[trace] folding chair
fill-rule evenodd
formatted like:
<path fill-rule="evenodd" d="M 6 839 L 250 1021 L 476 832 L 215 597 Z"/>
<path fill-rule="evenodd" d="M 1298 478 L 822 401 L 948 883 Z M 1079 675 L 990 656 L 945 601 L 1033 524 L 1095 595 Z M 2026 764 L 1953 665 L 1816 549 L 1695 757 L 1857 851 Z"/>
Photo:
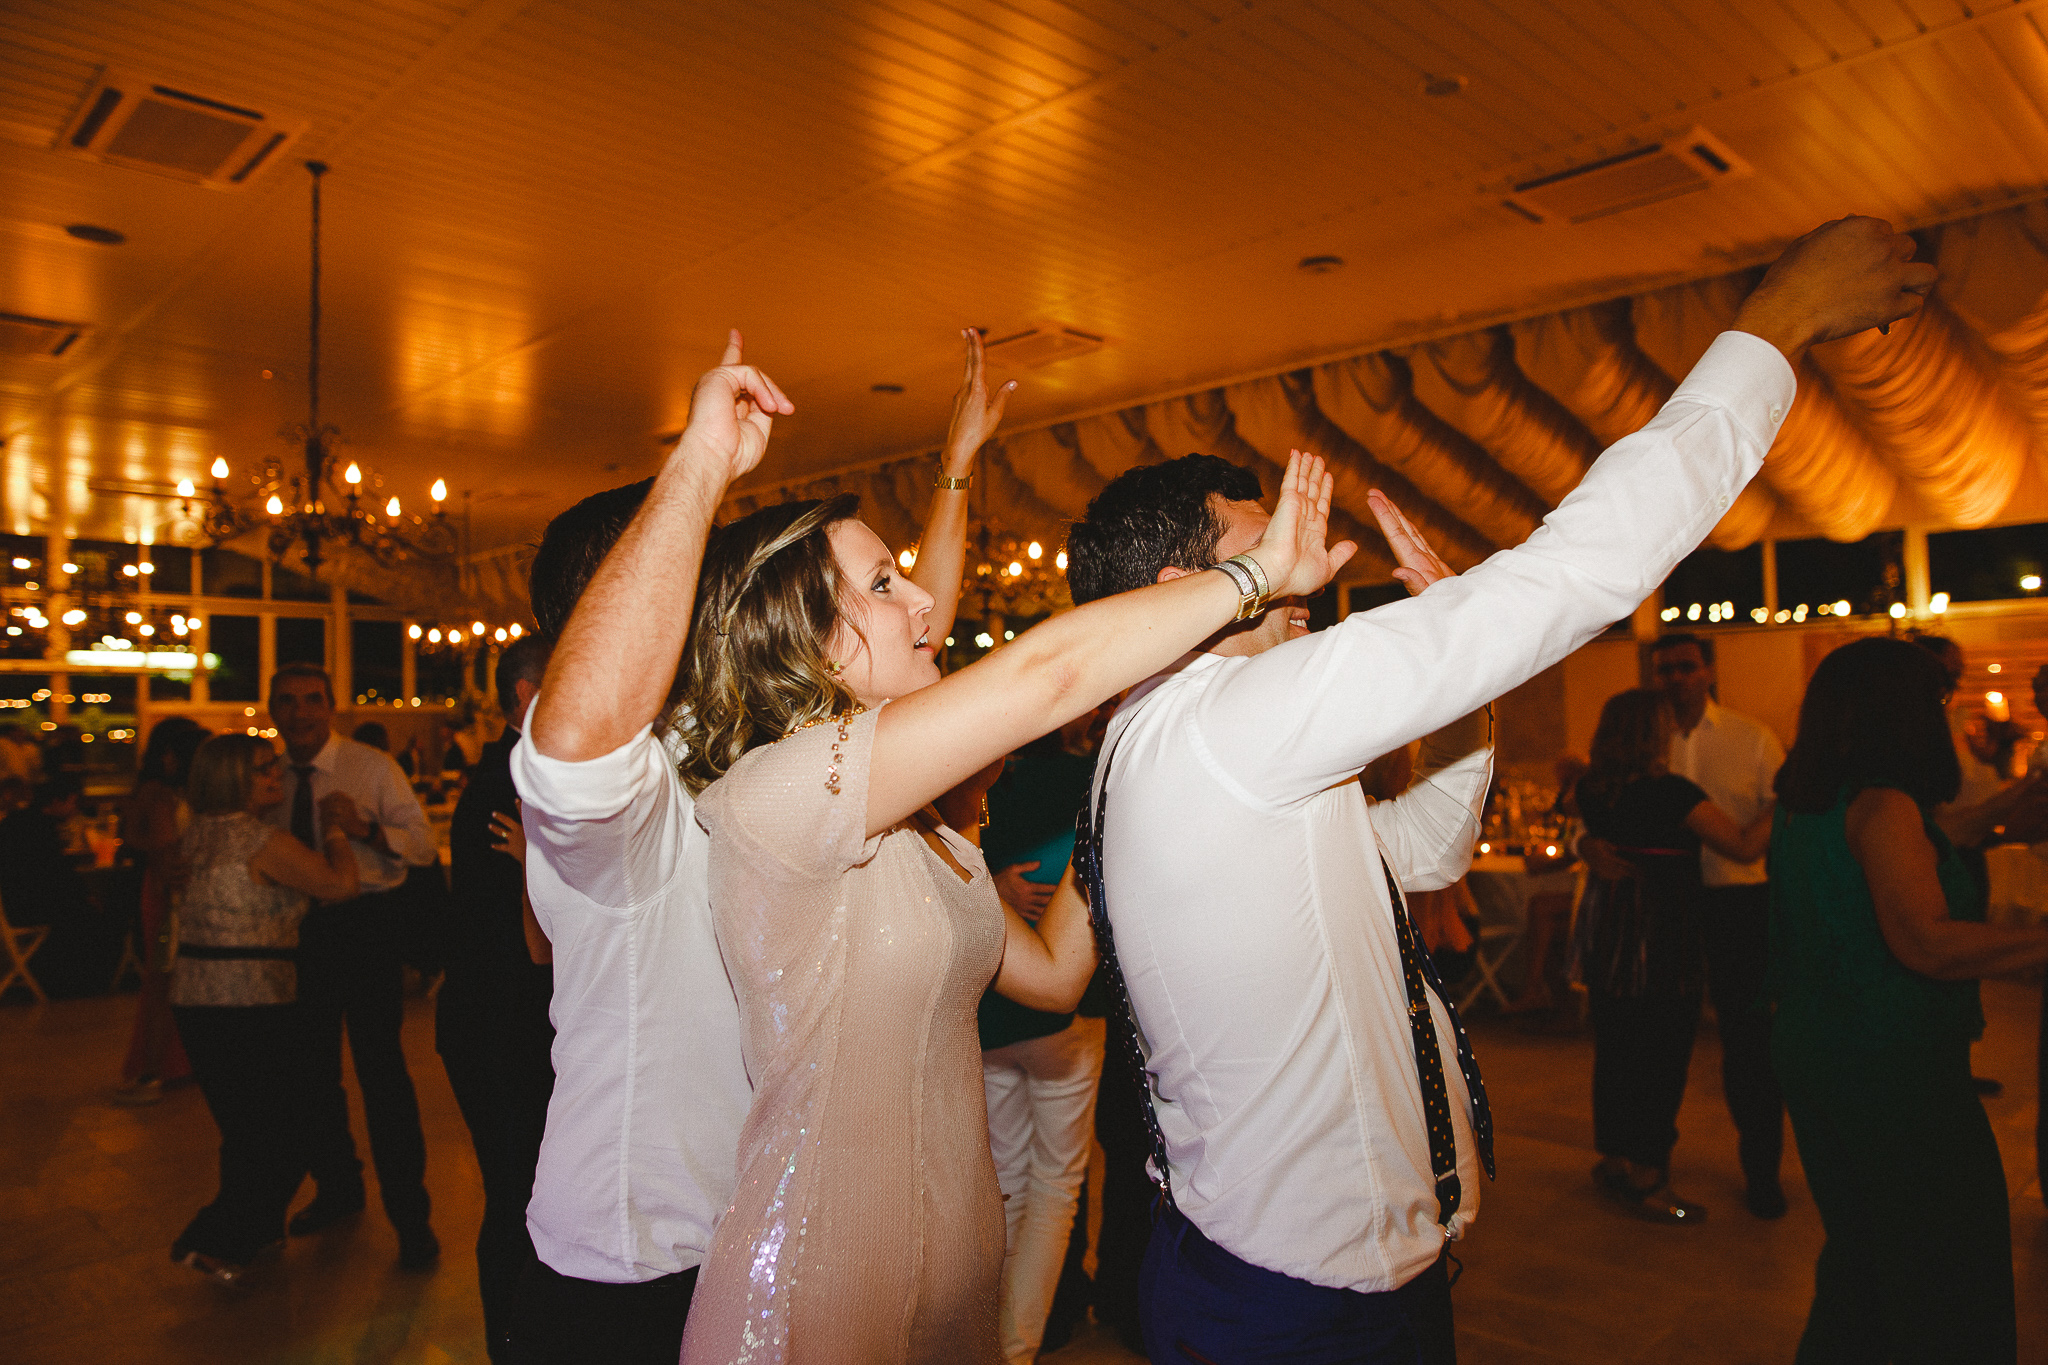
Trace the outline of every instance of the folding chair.
<path fill-rule="evenodd" d="M 1527 879 L 1523 877 L 1473 876 L 1466 881 L 1481 918 L 1472 962 L 1476 979 L 1459 1002 L 1460 1012 L 1469 1011 L 1479 997 L 1490 993 L 1500 1008 L 1505 1008 L 1511 1003 L 1498 974 L 1520 943 L 1526 924 L 1520 900 Z"/>
<path fill-rule="evenodd" d="M 7 970 L 0 978 L 0 997 L 4 997 L 7 991 L 18 981 L 30 991 L 38 1003 L 48 1004 L 47 995 L 29 969 L 29 961 L 42 945 L 49 932 L 47 925 L 15 929 L 5 917 L 4 903 L 0 903 L 0 945 L 5 949 Z"/>

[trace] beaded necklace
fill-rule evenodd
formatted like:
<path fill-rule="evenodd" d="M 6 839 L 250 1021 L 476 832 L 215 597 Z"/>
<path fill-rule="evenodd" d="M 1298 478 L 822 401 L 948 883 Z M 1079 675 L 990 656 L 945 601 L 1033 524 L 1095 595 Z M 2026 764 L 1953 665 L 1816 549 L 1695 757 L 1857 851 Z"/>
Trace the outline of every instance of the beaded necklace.
<path fill-rule="evenodd" d="M 837 714 L 817 717 L 792 727 L 782 738 L 786 739 L 802 731 L 822 724 L 836 723 L 838 729 L 832 745 L 827 777 L 825 781 L 826 790 L 833 795 L 840 795 L 840 779 L 841 745 L 848 740 L 848 728 L 852 720 L 866 711 L 865 705 L 857 703 L 848 710 Z"/>

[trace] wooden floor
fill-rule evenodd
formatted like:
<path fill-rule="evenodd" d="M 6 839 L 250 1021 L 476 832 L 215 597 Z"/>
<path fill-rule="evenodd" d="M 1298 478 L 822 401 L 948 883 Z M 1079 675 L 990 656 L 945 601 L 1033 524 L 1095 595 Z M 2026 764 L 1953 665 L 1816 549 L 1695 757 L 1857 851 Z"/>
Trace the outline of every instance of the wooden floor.
<path fill-rule="evenodd" d="M 294 1243 L 243 1292 L 225 1292 L 167 1260 L 169 1242 L 212 1192 L 215 1134 L 199 1094 L 183 1087 L 152 1108 L 120 1109 L 107 1099 L 126 1040 L 132 998 L 0 1007 L 0 1361 L 13 1365 L 220 1362 L 482 1362 L 472 1249 L 481 1207 L 474 1159 L 436 1056 L 427 1004 L 413 1001 L 406 1036 L 426 1123 L 435 1221 L 447 1251 L 437 1271 L 415 1276 L 397 1271 L 395 1235 L 374 1208 L 355 1224 Z M 1589 1041 L 1522 1034 L 1499 1020 L 1478 1019 L 1474 1032 L 1499 1124 L 1499 1182 L 1486 1190 L 1478 1223 L 1458 1253 L 1467 1268 L 1456 1295 L 1462 1365 L 1624 1362 L 1730 1365 L 1790 1361 L 1804 1315 L 1821 1229 L 1792 1155 L 1786 1172 L 1791 1214 L 1767 1225 L 1743 1212 L 1732 1130 L 1718 1092 L 1718 1051 L 1703 1033 L 1682 1120 L 1674 1183 L 1712 1210 L 1704 1227 L 1672 1230 L 1633 1222 L 1599 1201 L 1590 1185 Z M 2032 1164 L 2039 989 L 1994 983 L 1985 989 L 1991 1030 L 1977 1052 L 1977 1073 L 2003 1079 L 2007 1093 L 1987 1104 L 2007 1163 L 2021 1316 L 2021 1361 L 2048 1361 L 2048 1223 Z M 1087 1330 L 1047 1365 L 1088 1365 L 1137 1359 Z"/>

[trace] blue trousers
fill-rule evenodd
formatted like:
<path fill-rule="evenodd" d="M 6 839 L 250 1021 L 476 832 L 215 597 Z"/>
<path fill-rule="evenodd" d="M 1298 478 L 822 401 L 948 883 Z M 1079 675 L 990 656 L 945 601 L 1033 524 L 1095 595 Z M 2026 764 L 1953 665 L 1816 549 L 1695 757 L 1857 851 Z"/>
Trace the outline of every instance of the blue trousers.
<path fill-rule="evenodd" d="M 1456 1365 L 1450 1286 L 1442 1258 L 1406 1284 L 1392 1290 L 1371 1293 L 1320 1286 L 1247 1263 L 1212 1242 L 1176 1209 L 1163 1208 L 1155 1221 L 1140 1279 L 1146 1353 L 1155 1365 Z"/>

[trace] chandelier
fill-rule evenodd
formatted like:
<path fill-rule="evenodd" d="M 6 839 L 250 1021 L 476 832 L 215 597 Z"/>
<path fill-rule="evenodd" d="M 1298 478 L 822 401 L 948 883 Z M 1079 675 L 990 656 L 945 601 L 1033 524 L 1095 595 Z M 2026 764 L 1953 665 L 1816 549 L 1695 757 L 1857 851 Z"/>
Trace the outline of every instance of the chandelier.
<path fill-rule="evenodd" d="M 1064 610 L 1073 606 L 1066 579 L 1067 555 L 1064 548 L 1052 549 L 1039 540 L 1011 532 L 992 516 L 988 507 L 989 481 L 980 483 L 978 506 L 973 513 L 959 607 L 961 617 L 993 622 L 1037 617 Z"/>
<path fill-rule="evenodd" d="M 267 553 L 278 564 L 299 545 L 307 573 L 314 574 L 329 556 L 322 547 L 341 545 L 363 553 L 380 566 L 389 569 L 409 560 L 444 560 L 458 549 L 459 538 L 445 511 L 447 484 L 437 477 L 429 491 L 432 515 L 408 514 L 380 475 L 366 474 L 354 459 L 339 467 L 340 431 L 320 419 L 321 267 L 321 180 L 329 168 L 324 162 L 309 161 L 304 164 L 311 176 L 311 246 L 307 420 L 281 431 L 281 438 L 301 456 L 271 456 L 247 477 L 254 491 L 239 498 L 229 493 L 230 468 L 223 457 L 213 460 L 209 493 L 199 494 L 190 478 L 176 487 L 182 514 L 212 546 L 267 526 Z"/>

